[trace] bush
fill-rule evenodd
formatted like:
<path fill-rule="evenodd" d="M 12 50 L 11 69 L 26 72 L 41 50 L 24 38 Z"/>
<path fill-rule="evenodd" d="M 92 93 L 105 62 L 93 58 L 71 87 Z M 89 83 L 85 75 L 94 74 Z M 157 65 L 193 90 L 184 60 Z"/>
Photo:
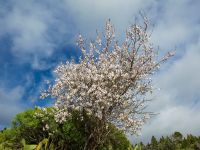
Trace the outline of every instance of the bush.
<path fill-rule="evenodd" d="M 98 118 L 90 116 L 86 113 L 82 116 L 80 112 L 72 110 L 72 116 L 68 118 L 65 122 L 61 123 L 57 123 L 54 119 L 53 108 L 48 108 L 42 109 L 36 108 L 34 109 L 28 109 L 27 111 L 17 114 L 12 123 L 12 128 L 1 131 L 0 136 L 0 143 L 3 147 L 2 149 L 10 148 L 11 149 L 18 149 L 23 148 L 24 144 L 22 144 L 23 139 L 26 144 L 34 144 L 42 146 L 44 142 L 40 142 L 45 140 L 46 142 L 47 149 L 51 149 L 80 150 L 84 148 L 84 145 L 94 127 L 98 125 Z M 123 132 L 118 130 L 116 127 L 111 124 L 107 127 L 110 131 L 110 134 L 108 136 L 108 140 L 103 144 L 98 146 L 97 149 L 100 150 L 114 149 L 115 150 L 124 150 L 128 149 L 132 147 L 130 143 Z"/>
<path fill-rule="evenodd" d="M 9 129 L 5 129 L 0 132 L 0 149 L 16 149 L 21 147 L 22 146 L 19 139 L 17 138 L 19 134 L 19 131 L 16 129 L 13 128 Z"/>

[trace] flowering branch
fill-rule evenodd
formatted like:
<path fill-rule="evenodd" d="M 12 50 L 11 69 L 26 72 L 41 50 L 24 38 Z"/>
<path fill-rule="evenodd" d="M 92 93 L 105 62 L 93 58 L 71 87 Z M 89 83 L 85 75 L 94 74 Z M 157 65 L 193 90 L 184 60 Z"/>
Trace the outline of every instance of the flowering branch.
<path fill-rule="evenodd" d="M 147 19 L 145 17 L 144 20 L 143 25 L 134 24 L 129 27 L 126 32 L 126 38 L 121 45 L 115 39 L 115 30 L 110 20 L 109 19 L 106 23 L 104 39 L 97 33 L 96 41 L 89 43 L 89 50 L 86 50 L 85 40 L 80 34 L 78 38 L 77 43 L 83 53 L 79 63 L 69 62 L 68 61 L 64 64 L 59 65 L 55 71 L 57 76 L 55 84 L 49 89 L 48 94 L 57 99 L 55 106 L 57 109 L 56 119 L 61 122 L 69 115 L 71 109 L 84 110 L 89 114 L 98 118 L 102 121 L 102 125 L 106 126 L 107 123 L 111 123 L 115 125 L 123 131 L 135 134 L 140 130 L 142 125 L 149 119 L 149 113 L 145 112 L 146 103 L 147 101 L 146 94 L 153 91 L 151 77 L 158 69 L 160 64 L 173 55 L 170 52 L 159 61 L 157 61 L 156 52 L 149 40 L 148 28 L 149 24 Z M 90 136 L 94 136 L 93 132 Z"/>

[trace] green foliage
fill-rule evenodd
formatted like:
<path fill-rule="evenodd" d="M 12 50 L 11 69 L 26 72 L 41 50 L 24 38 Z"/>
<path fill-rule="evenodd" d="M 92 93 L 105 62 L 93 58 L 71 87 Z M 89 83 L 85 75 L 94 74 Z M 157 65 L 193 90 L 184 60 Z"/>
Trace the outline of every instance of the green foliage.
<path fill-rule="evenodd" d="M 42 131 L 44 124 L 41 119 L 35 117 L 35 112 L 39 111 L 38 110 L 37 107 L 34 111 L 34 109 L 28 109 L 27 111 L 17 114 L 15 118 L 14 118 L 12 122 L 13 126 L 13 130 L 14 129 L 19 131 L 18 137 L 16 138 L 21 139 L 25 139 L 25 140 L 28 144 L 33 143 L 37 143 L 39 142 L 49 134 L 47 132 Z"/>
<path fill-rule="evenodd" d="M 151 147 L 152 149 L 156 149 L 158 144 L 158 143 L 155 137 L 153 136 L 152 135 L 151 144 L 152 146 Z"/>
<path fill-rule="evenodd" d="M 23 149 L 26 150 L 32 150 L 36 148 L 38 146 L 33 144 L 34 145 L 30 145 L 26 144 L 25 138 L 24 140 L 23 138 L 21 142 L 23 145 Z"/>
<path fill-rule="evenodd" d="M 142 145 L 142 149 L 140 150 L 200 150 L 200 137 L 198 137 L 191 135 L 187 135 L 186 139 L 185 137 L 184 139 L 183 136 L 180 132 L 176 132 L 169 136 L 163 137 L 163 136 L 158 140 L 153 136 L 152 135 L 151 143 L 149 143 L 146 145 Z"/>
<path fill-rule="evenodd" d="M 45 138 L 46 139 L 44 139 L 36 146 L 36 150 L 41 150 L 43 146 L 45 150 L 47 150 L 49 140 Z"/>
<path fill-rule="evenodd" d="M 28 109 L 27 111 L 17 114 L 13 121 L 12 128 L 5 129 L 0 132 L 0 150 L 11 150 L 15 149 L 34 150 L 32 149 L 41 150 L 56 150 L 54 149 L 63 150 L 82 150 L 87 139 L 94 127 L 99 125 L 99 119 L 92 116 L 87 115 L 87 113 L 79 114 L 81 113 L 77 111 L 73 111 L 71 117 L 67 119 L 64 123 L 60 124 L 55 122 L 53 114 L 51 112 L 54 110 L 51 108 L 47 108 L 45 113 L 40 109 L 37 108 L 33 109 Z M 142 143 L 138 144 L 133 148 L 131 144 L 128 140 L 123 132 L 118 130 L 114 125 L 110 124 L 108 127 L 109 133 L 106 142 L 96 148 L 98 150 L 200 150 L 200 138 L 192 135 L 188 135 L 185 137 L 179 132 L 174 132 L 171 136 L 163 137 L 163 136 L 159 139 L 157 139 L 153 136 L 150 143 L 145 145 Z M 44 126 L 48 124 L 49 128 L 44 130 Z M 40 114 L 40 116 L 35 116 L 36 113 Z"/>
<path fill-rule="evenodd" d="M 19 142 L 21 141 L 17 138 L 19 134 L 19 131 L 16 129 L 10 128 L 12 129 L 5 129 L 0 132 L 0 149 L 16 149 L 21 147 L 23 145 Z"/>
<path fill-rule="evenodd" d="M 142 150 L 142 145 L 141 144 L 137 144 L 134 148 L 134 150 Z"/>
<path fill-rule="evenodd" d="M 105 150 L 103 149 L 108 150 L 108 149 L 115 150 L 132 150 L 133 148 L 131 144 L 127 138 L 126 138 L 125 134 L 121 131 L 117 130 L 115 126 L 111 125 L 110 124 L 110 128 L 109 126 L 111 134 L 109 135 L 108 139 L 105 144 L 101 147 L 100 146 L 99 150 Z"/>
<path fill-rule="evenodd" d="M 53 113 L 50 113 L 54 110 L 51 108 L 47 108 L 45 112 L 40 109 L 37 108 L 33 109 L 28 109 L 27 111 L 17 114 L 12 123 L 13 123 L 12 128 L 4 130 L 0 132 L 0 149 L 22 149 L 29 150 L 33 149 L 40 150 L 52 150 L 56 149 L 61 150 L 80 150 L 84 148 L 84 145 L 94 127 L 99 125 L 99 119 L 92 116 L 87 115 L 87 113 L 81 114 L 77 111 L 72 111 L 72 116 L 67 119 L 64 123 L 60 124 L 56 123 L 54 119 Z M 123 132 L 118 130 L 116 127 L 110 124 L 108 127 L 110 134 L 108 134 L 107 141 L 97 147 L 98 150 L 132 150 L 132 146 L 128 140 Z M 48 124 L 48 128 L 43 128 Z M 41 115 L 34 115 L 39 114 Z"/>

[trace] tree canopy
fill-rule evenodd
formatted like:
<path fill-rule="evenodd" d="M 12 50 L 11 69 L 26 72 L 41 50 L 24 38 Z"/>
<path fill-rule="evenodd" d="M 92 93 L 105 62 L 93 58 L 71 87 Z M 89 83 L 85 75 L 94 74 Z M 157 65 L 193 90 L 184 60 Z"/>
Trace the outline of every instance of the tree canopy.
<path fill-rule="evenodd" d="M 81 34 L 79 35 L 77 43 L 82 52 L 79 63 L 71 62 L 68 61 L 64 64 L 60 64 L 55 71 L 56 75 L 56 79 L 54 84 L 49 86 L 49 90 L 43 93 L 43 97 L 50 96 L 56 99 L 55 107 L 57 111 L 55 111 L 55 118 L 58 123 L 62 123 L 72 113 L 72 109 L 78 110 L 80 112 L 87 113 L 98 118 L 99 120 L 98 126 L 91 132 L 87 142 L 85 145 L 85 150 L 89 146 L 91 150 L 96 148 L 95 147 L 105 142 L 109 133 L 108 124 L 112 124 L 121 130 L 133 134 L 137 134 L 141 127 L 149 118 L 151 113 L 145 111 L 147 101 L 150 100 L 145 96 L 153 91 L 151 77 L 158 69 L 160 64 L 167 59 L 173 54 L 169 53 L 160 60 L 157 59 L 155 50 L 150 41 L 150 36 L 148 28 L 149 24 L 147 18 L 143 17 L 143 24 L 138 24 L 136 23 L 130 26 L 126 31 L 124 41 L 118 41 L 115 32 L 115 28 L 109 19 L 106 23 L 105 32 L 102 36 L 97 32 L 97 38 L 88 44 Z M 92 149 L 89 145 L 93 145 Z"/>

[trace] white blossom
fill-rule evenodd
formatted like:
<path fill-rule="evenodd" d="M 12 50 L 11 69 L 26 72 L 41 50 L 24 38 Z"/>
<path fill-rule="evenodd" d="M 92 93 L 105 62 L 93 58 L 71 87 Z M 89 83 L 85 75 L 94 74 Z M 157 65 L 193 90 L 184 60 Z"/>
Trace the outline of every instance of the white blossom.
<path fill-rule="evenodd" d="M 101 39 L 100 35 L 98 34 L 95 42 L 91 42 L 89 46 L 89 51 L 86 50 L 85 46 L 85 42 L 82 36 L 80 34 L 77 42 L 83 54 L 81 58 L 80 63 L 76 64 L 73 62 L 67 62 L 58 66 L 55 72 L 57 75 L 55 83 L 47 92 L 58 101 L 54 104 L 58 111 L 55 114 L 56 122 L 62 123 L 70 114 L 70 109 L 75 109 L 80 110 L 85 109 L 88 113 L 98 117 L 106 122 L 115 124 L 119 128 L 127 132 L 136 133 L 140 130 L 142 125 L 149 119 L 150 114 L 146 113 L 144 109 L 146 105 L 146 94 L 152 91 L 152 82 L 151 77 L 154 72 L 158 70 L 160 63 L 171 57 L 172 53 L 168 53 L 161 61 L 157 61 L 156 52 L 152 47 L 152 45 L 149 41 L 149 38 L 146 19 L 143 26 L 135 24 L 129 27 L 126 32 L 126 38 L 120 46 L 115 39 L 115 30 L 109 19 L 106 23 L 104 39 Z"/>

